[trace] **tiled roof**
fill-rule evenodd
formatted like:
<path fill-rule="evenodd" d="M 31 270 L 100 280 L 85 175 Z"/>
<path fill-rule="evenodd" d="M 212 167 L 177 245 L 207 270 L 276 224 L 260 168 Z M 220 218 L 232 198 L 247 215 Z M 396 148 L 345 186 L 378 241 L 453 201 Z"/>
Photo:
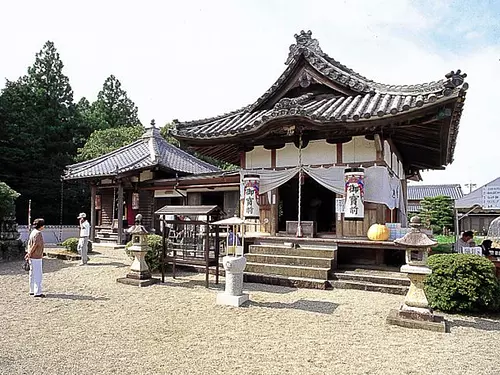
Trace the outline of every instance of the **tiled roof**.
<path fill-rule="evenodd" d="M 220 171 L 220 169 L 195 157 L 176 147 L 168 143 L 160 134 L 159 130 L 154 127 L 150 127 L 140 139 L 128 145 L 97 158 L 68 166 L 63 178 L 67 180 L 97 177 L 115 176 L 122 173 L 134 170 L 141 170 L 154 167 L 158 167 L 164 170 L 168 170 L 190 174 L 199 174 Z"/>
<path fill-rule="evenodd" d="M 257 110 L 252 112 L 246 109 L 223 116 L 205 121 L 178 124 L 176 135 L 180 137 L 186 136 L 200 138 L 227 138 L 247 132 L 256 130 L 268 121 L 283 117 L 300 116 L 319 123 L 330 122 L 360 122 L 375 118 L 400 115 L 405 112 L 411 112 L 449 99 L 450 98 L 432 93 L 423 95 L 396 95 L 381 93 L 367 93 L 363 95 L 352 96 L 320 95 L 306 94 L 296 98 L 283 98 L 270 110 Z M 452 94 L 459 95 L 459 89 L 454 89 Z"/>
<path fill-rule="evenodd" d="M 407 188 L 407 197 L 408 201 L 420 201 L 426 197 L 447 196 L 454 200 L 461 198 L 463 194 L 460 184 L 454 184 L 432 185 L 413 185 L 409 184 Z M 409 202 L 409 207 L 411 204 Z"/>
<path fill-rule="evenodd" d="M 218 116 L 189 122 L 176 123 L 175 135 L 180 139 L 200 141 L 214 139 L 228 142 L 233 138 L 244 135 L 250 135 L 260 129 L 263 125 L 272 120 L 299 116 L 319 125 L 326 125 L 336 123 L 360 123 L 393 118 L 396 122 L 398 117 L 427 107 L 436 108 L 441 104 L 453 100 L 457 102 L 454 110 L 448 109 L 446 113 L 439 113 L 443 118 L 451 116 L 450 137 L 447 148 L 447 163 L 452 161 L 465 94 L 469 84 L 464 82 L 466 75 L 459 70 L 446 74 L 444 79 L 434 82 L 412 85 L 388 85 L 375 82 L 364 77 L 330 57 L 322 51 L 317 40 L 311 37 L 311 32 L 302 31 L 295 37 L 297 42 L 290 47 L 290 52 L 286 62 L 287 68 L 274 84 L 254 103 L 238 110 Z M 326 95 L 315 95 L 311 93 L 292 98 L 284 97 L 276 102 L 270 99 L 285 87 L 289 87 L 294 82 L 306 89 L 313 82 L 330 82 L 333 86 L 342 88 L 343 93 Z"/>

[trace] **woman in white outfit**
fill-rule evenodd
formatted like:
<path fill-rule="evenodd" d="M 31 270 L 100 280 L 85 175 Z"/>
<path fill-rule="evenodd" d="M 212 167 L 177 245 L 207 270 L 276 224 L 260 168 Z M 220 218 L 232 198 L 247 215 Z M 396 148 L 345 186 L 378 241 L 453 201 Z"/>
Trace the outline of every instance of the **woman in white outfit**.
<path fill-rule="evenodd" d="M 35 219 L 33 223 L 34 228 L 30 234 L 28 242 L 28 249 L 25 258 L 30 263 L 29 280 L 29 289 L 30 295 L 34 295 L 34 297 L 44 298 L 45 296 L 42 292 L 42 262 L 44 246 L 43 234 L 41 233 L 44 228 L 44 219 Z"/>

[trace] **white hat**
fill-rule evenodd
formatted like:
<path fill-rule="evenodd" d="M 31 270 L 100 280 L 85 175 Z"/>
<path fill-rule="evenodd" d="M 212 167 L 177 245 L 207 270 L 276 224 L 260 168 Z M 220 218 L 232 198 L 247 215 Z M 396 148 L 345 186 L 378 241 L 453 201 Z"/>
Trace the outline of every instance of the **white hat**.
<path fill-rule="evenodd" d="M 82 218 L 86 218 L 86 214 L 84 213 L 80 213 L 77 218 L 78 219 Z"/>

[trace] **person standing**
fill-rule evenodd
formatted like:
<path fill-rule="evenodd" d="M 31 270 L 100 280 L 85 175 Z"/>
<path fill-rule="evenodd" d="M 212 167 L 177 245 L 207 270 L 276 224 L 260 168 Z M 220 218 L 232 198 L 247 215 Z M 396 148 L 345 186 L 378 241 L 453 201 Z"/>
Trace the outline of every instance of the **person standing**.
<path fill-rule="evenodd" d="M 77 218 L 79 219 L 80 225 L 80 236 L 77 249 L 81 257 L 81 265 L 87 264 L 88 260 L 87 251 L 88 253 L 88 244 L 90 233 L 90 225 L 86 218 L 86 213 L 80 213 Z"/>
<path fill-rule="evenodd" d="M 33 224 L 34 228 L 29 236 L 28 243 L 28 250 L 24 258 L 30 262 L 29 279 L 29 293 L 35 297 L 44 298 L 45 296 L 42 292 L 42 262 L 44 246 L 43 234 L 41 233 L 45 225 L 44 219 L 39 218 L 34 220 Z"/>

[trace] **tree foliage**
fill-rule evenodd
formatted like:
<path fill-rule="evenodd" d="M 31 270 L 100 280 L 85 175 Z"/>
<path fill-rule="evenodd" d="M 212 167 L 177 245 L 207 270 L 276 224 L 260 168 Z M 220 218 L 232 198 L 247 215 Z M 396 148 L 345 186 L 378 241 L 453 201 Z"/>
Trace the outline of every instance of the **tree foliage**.
<path fill-rule="evenodd" d="M 138 115 L 138 109 L 134 102 L 128 98 L 127 93 L 122 87 L 120 82 L 114 75 L 110 75 L 104 82 L 102 90 L 98 94 L 97 99 L 90 107 L 84 101 L 79 103 L 84 118 L 93 130 L 99 130 L 122 127 L 129 127 L 141 125 Z"/>
<path fill-rule="evenodd" d="M 127 145 L 139 139 L 143 135 L 144 131 L 142 125 L 131 127 L 122 127 L 99 130 L 94 131 L 90 136 L 84 147 L 79 149 L 77 159 L 79 161 L 89 160 L 105 154 Z"/>
<path fill-rule="evenodd" d="M 419 215 L 424 221 L 428 227 L 433 228 L 434 233 L 441 234 L 444 228 L 453 229 L 454 223 L 453 200 L 448 196 L 437 196 L 435 197 L 425 197 L 421 202 L 422 208 Z"/>
<path fill-rule="evenodd" d="M 11 188 L 4 182 L 0 182 L 0 220 L 5 216 L 13 214 L 15 209 L 15 200 L 21 195 Z"/>
<path fill-rule="evenodd" d="M 17 206 L 16 217 L 26 222 L 28 198 L 32 200 L 32 210 L 40 216 L 44 216 L 48 222 L 58 222 L 60 202 L 60 178 L 65 166 L 72 163 L 77 150 L 88 132 L 84 128 L 83 124 L 77 121 L 76 108 L 73 102 L 73 92 L 68 78 L 63 72 L 63 64 L 53 43 L 48 41 L 36 55 L 34 64 L 28 68 L 28 73 L 15 81 L 8 81 L 0 97 L 0 119 L 1 123 L 0 146 L 0 178 L 21 194 Z"/>

